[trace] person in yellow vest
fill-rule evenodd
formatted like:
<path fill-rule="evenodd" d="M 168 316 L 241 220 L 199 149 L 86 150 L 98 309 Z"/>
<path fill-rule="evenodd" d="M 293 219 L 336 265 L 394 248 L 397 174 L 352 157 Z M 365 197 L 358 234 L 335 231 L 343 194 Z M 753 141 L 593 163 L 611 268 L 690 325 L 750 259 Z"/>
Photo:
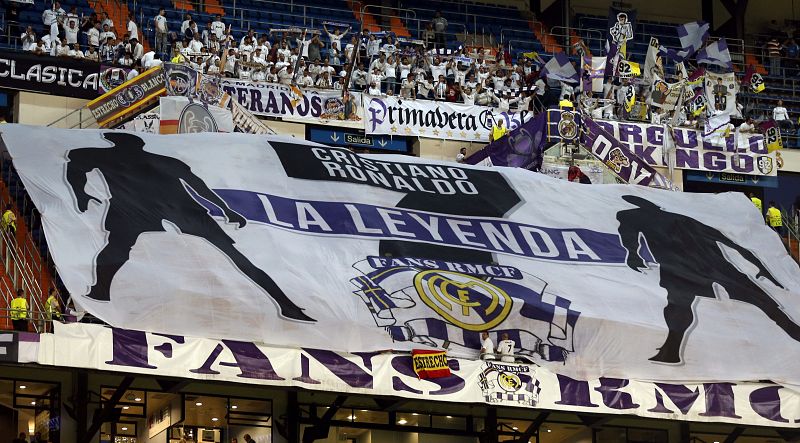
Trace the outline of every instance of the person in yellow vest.
<path fill-rule="evenodd" d="M 751 201 L 759 211 L 759 212 L 763 214 L 763 211 L 762 200 L 755 196 L 754 193 L 750 192 L 749 195 Z"/>
<path fill-rule="evenodd" d="M 27 299 L 25 298 L 23 289 L 18 289 L 16 297 L 11 302 L 10 309 L 10 313 L 14 330 L 24 332 L 28 331 L 28 306 Z"/>
<path fill-rule="evenodd" d="M 574 109 L 574 105 L 572 101 L 571 101 L 569 97 L 563 97 L 559 102 L 559 108 L 563 110 L 570 110 Z"/>
<path fill-rule="evenodd" d="M 2 220 L 0 220 L 0 224 L 5 232 L 9 235 L 12 240 L 16 240 L 16 216 L 12 209 L 12 205 L 7 204 L 5 209 L 2 215 Z"/>
<path fill-rule="evenodd" d="M 61 311 L 60 300 L 57 292 L 55 289 L 51 289 L 51 291 L 45 303 L 45 312 L 46 312 L 48 321 L 52 323 L 54 321 L 60 321 L 62 317 Z"/>
<path fill-rule="evenodd" d="M 774 230 L 781 236 L 783 236 L 783 232 L 782 215 L 780 210 L 776 206 L 775 201 L 770 201 L 769 206 L 767 210 L 766 219 L 769 226 Z"/>
<path fill-rule="evenodd" d="M 504 120 L 501 118 L 495 120 L 495 122 L 491 130 L 490 137 L 490 143 L 498 140 L 507 134 L 507 129 L 504 125 Z"/>

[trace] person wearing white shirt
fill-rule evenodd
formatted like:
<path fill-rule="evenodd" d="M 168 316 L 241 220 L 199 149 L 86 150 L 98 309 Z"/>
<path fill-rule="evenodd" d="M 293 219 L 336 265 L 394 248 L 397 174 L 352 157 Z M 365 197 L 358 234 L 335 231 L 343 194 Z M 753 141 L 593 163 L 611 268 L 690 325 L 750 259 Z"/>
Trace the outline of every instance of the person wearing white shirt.
<path fill-rule="evenodd" d="M 385 54 L 380 54 L 379 58 L 374 59 L 370 65 L 370 71 L 377 69 L 382 72 L 385 70 L 386 58 Z"/>
<path fill-rule="evenodd" d="M 789 120 L 788 111 L 783 105 L 783 100 L 778 100 L 777 106 L 773 110 L 773 119 L 777 122 L 786 121 L 784 120 Z"/>
<path fill-rule="evenodd" d="M 103 30 L 104 31 L 100 33 L 99 37 L 99 41 L 103 42 L 107 41 L 107 38 L 110 37 L 115 40 L 117 38 L 116 37 L 115 33 L 111 31 L 107 25 L 104 25 Z"/>
<path fill-rule="evenodd" d="M 738 127 L 739 131 L 745 133 L 750 133 L 755 132 L 755 125 L 752 117 L 748 116 L 746 120 Z"/>
<path fill-rule="evenodd" d="M 103 25 L 108 25 L 109 28 L 112 29 L 114 28 L 114 23 L 107 12 L 103 12 L 103 19 L 100 23 L 102 28 Z"/>
<path fill-rule="evenodd" d="M 515 361 L 514 353 L 515 345 L 514 341 L 509 339 L 508 333 L 503 333 L 501 337 L 501 341 L 498 343 L 497 352 L 500 356 L 501 362 L 512 363 Z"/>
<path fill-rule="evenodd" d="M 546 91 L 546 84 L 542 78 L 541 77 L 536 80 L 535 84 L 535 87 L 536 95 L 540 97 L 540 98 L 543 97 Z"/>
<path fill-rule="evenodd" d="M 334 90 L 343 90 L 345 85 L 345 77 L 339 77 L 338 81 L 334 82 L 333 87 Z"/>
<path fill-rule="evenodd" d="M 56 41 L 58 36 L 58 26 L 60 17 L 65 16 L 65 11 L 60 7 L 60 3 L 56 1 L 50 9 L 45 9 L 42 14 L 42 21 L 45 26 L 49 26 L 50 30 L 50 35 L 51 41 Z"/>
<path fill-rule="evenodd" d="M 481 333 L 482 345 L 481 343 L 480 356 L 481 360 L 495 360 L 494 345 L 490 337 L 488 332 L 485 331 Z M 465 155 L 462 152 L 466 152 L 466 148 L 461 148 L 461 153 L 460 151 L 459 156 Z M 457 159 L 458 162 L 458 156 Z"/>
<path fill-rule="evenodd" d="M 391 90 L 393 94 L 396 93 L 397 86 L 396 76 L 397 68 L 397 64 L 396 60 L 394 56 L 389 56 L 384 66 L 384 76 L 386 84 L 386 90 L 389 91 Z"/>
<path fill-rule="evenodd" d="M 77 43 L 75 43 L 72 49 L 69 50 L 69 56 L 73 58 L 79 59 L 83 59 L 84 58 L 84 54 L 80 49 L 80 45 Z"/>
<path fill-rule="evenodd" d="M 66 44 L 66 39 L 62 38 L 58 47 L 57 48 L 55 55 L 59 57 L 69 57 L 70 55 L 70 49 L 69 45 Z"/>
<path fill-rule="evenodd" d="M 434 78 L 438 79 L 441 76 L 446 76 L 447 63 L 440 60 L 437 56 L 430 65 L 430 71 Z"/>
<path fill-rule="evenodd" d="M 380 91 L 381 85 L 383 78 L 383 74 L 381 70 L 380 71 L 377 67 L 373 69 L 371 75 L 370 73 L 367 80 L 370 84 L 371 88 L 374 84 Z"/>
<path fill-rule="evenodd" d="M 211 24 L 211 32 L 215 34 L 219 40 L 222 38 L 225 32 L 226 26 L 221 19 L 221 15 L 216 14 L 214 20 Z"/>
<path fill-rule="evenodd" d="M 192 40 L 189 44 L 188 48 L 191 53 L 198 53 L 202 51 L 203 45 L 201 41 L 200 42 L 199 37 L 196 33 Z M 253 48 L 245 49 L 240 49 L 241 52 L 249 52 Z"/>
<path fill-rule="evenodd" d="M 333 87 L 332 82 L 328 71 L 323 71 L 320 75 L 316 82 L 316 87 L 322 89 L 329 89 Z"/>
<path fill-rule="evenodd" d="M 97 62 L 99 61 L 99 55 L 98 53 L 93 46 L 89 46 L 89 47 L 83 57 L 87 60 Z"/>
<path fill-rule="evenodd" d="M 130 49 L 133 60 L 141 60 L 144 54 L 144 46 L 135 39 L 130 39 L 130 45 L 131 49 Z"/>
<path fill-rule="evenodd" d="M 278 83 L 279 79 L 278 74 L 278 70 L 274 65 L 270 70 L 270 71 L 266 76 L 265 81 L 269 83 Z"/>
<path fill-rule="evenodd" d="M 94 27 L 91 28 L 86 32 L 89 46 L 91 47 L 98 48 L 101 42 L 100 37 L 101 32 L 100 29 L 100 24 L 96 23 Z"/>
<path fill-rule="evenodd" d="M 370 34 L 367 43 L 366 49 L 366 53 L 367 57 L 371 59 L 379 54 L 380 44 L 380 40 L 376 38 L 374 34 Z"/>
<path fill-rule="evenodd" d="M 402 80 L 400 91 L 400 97 L 408 99 L 415 99 L 416 82 L 414 74 L 410 73 Z"/>
<path fill-rule="evenodd" d="M 356 86 L 357 89 L 361 90 L 365 89 L 368 83 L 367 80 L 367 73 L 362 62 L 358 67 L 354 69 L 351 75 L 351 84 Z"/>
<path fill-rule="evenodd" d="M 438 81 L 434 87 L 434 100 L 444 100 L 446 95 L 447 89 L 447 83 L 444 75 L 439 75 Z"/>
<path fill-rule="evenodd" d="M 78 41 L 78 36 L 79 30 L 77 17 L 75 18 L 69 18 L 66 25 L 64 29 L 66 40 L 68 44 L 76 44 Z"/>
<path fill-rule="evenodd" d="M 467 150 L 465 147 L 461 147 L 463 148 L 460 148 L 459 152 L 456 157 L 456 162 L 459 163 L 464 163 L 464 161 L 466 157 Z M 482 355 L 484 351 L 484 346 L 482 344 Z M 485 335 L 485 331 L 482 335 L 482 339 L 484 333 Z M 492 349 L 491 347 L 488 349 Z M 484 341 L 485 343 L 485 338 Z"/>
<path fill-rule="evenodd" d="M 32 51 L 36 47 L 37 39 L 32 27 L 33 26 L 28 26 L 25 32 L 21 36 L 21 43 L 23 51 Z"/>
<path fill-rule="evenodd" d="M 344 51 L 345 57 L 347 61 L 351 61 L 354 48 L 358 45 L 358 42 L 357 37 L 353 36 L 348 44 L 345 46 Z"/>
<path fill-rule="evenodd" d="M 129 38 L 132 39 L 137 39 L 138 41 L 138 27 L 134 20 L 134 16 L 132 12 L 131 14 L 130 12 L 127 24 L 127 33 L 129 34 Z"/>
<path fill-rule="evenodd" d="M 299 38 L 295 38 L 297 43 L 299 51 L 299 55 L 305 58 L 308 58 L 308 52 L 309 46 L 312 40 L 307 38 L 307 32 L 305 29 L 302 34 Z"/>
<path fill-rule="evenodd" d="M 134 64 L 133 68 L 128 72 L 126 79 L 126 81 L 129 81 L 139 76 L 139 72 L 136 65 Z"/>
<path fill-rule="evenodd" d="M 155 59 L 155 55 L 156 55 L 154 51 L 149 51 L 143 55 L 140 62 L 142 66 L 146 69 L 148 69 L 152 66 L 150 66 L 151 62 Z"/>
<path fill-rule="evenodd" d="M 186 31 L 189 27 L 192 20 L 192 18 L 191 14 L 186 14 L 184 18 L 185 18 L 181 25 L 180 32 L 183 37 L 186 33 Z"/>
<path fill-rule="evenodd" d="M 294 76 L 293 70 L 291 66 L 287 66 L 278 73 L 279 83 L 285 85 L 291 85 L 293 80 Z"/>
<path fill-rule="evenodd" d="M 336 50 L 337 52 L 341 52 L 343 48 L 342 49 L 341 41 L 348 33 L 352 29 L 349 26 L 345 31 L 341 33 L 338 27 L 334 29 L 333 33 L 330 32 L 325 24 L 323 24 L 323 28 L 329 38 L 330 42 L 331 48 Z"/>
<path fill-rule="evenodd" d="M 381 96 L 382 94 L 379 84 L 372 82 L 369 87 L 367 91 L 369 95 L 376 96 Z"/>
<path fill-rule="evenodd" d="M 432 78 L 419 77 L 421 78 L 417 83 L 417 98 L 424 99 L 429 99 L 434 88 Z"/>
<path fill-rule="evenodd" d="M 165 15 L 166 13 L 164 8 L 160 8 L 158 15 L 154 18 L 155 38 L 155 50 L 162 54 L 168 54 L 168 23 Z"/>
<path fill-rule="evenodd" d="M 308 69 L 305 69 L 305 71 L 303 75 L 298 81 L 298 86 L 303 87 L 309 87 L 309 88 L 314 86 L 314 81 Z"/>
<path fill-rule="evenodd" d="M 474 105 L 477 94 L 473 89 L 466 85 L 461 91 L 462 98 L 465 105 Z"/>

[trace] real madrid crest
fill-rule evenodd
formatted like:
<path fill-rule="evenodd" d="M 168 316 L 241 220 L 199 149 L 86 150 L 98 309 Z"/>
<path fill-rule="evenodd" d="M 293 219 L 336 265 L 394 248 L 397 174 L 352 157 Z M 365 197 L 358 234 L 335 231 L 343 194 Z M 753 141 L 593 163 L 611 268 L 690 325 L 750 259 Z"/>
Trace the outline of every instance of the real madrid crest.
<path fill-rule="evenodd" d="M 565 141 L 573 141 L 577 138 L 578 132 L 578 126 L 575 120 L 575 114 L 572 112 L 566 111 L 561 113 L 561 119 L 558 125 L 558 129 L 560 137 Z"/>

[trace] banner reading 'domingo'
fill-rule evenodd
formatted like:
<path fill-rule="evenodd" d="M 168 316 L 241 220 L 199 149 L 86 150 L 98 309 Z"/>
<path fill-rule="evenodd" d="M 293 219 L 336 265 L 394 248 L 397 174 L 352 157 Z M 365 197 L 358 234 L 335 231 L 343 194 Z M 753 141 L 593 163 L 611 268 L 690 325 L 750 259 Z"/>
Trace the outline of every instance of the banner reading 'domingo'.
<path fill-rule="evenodd" d="M 28 191 L 41 214 L 48 243 L 66 287 L 81 306 L 115 327 L 347 352 L 446 347 L 453 358 L 478 356 L 481 331 L 510 334 L 517 355 L 572 378 L 614 377 L 626 379 L 699 382 L 761 380 L 800 385 L 800 269 L 746 197 L 735 193 L 713 195 L 666 192 L 635 186 L 583 186 L 514 168 L 487 168 L 388 155 L 361 155 L 290 138 L 208 133 L 164 136 L 93 130 L 74 131 L 7 124 L 1 136 Z"/>
<path fill-rule="evenodd" d="M 365 134 L 375 134 L 409 136 L 478 142 L 488 142 L 491 129 L 495 119 L 502 119 L 509 131 L 517 128 L 532 114 L 527 111 L 511 112 L 498 112 L 493 108 L 488 107 L 427 100 L 406 100 L 396 97 L 377 97 L 364 95 Z"/>

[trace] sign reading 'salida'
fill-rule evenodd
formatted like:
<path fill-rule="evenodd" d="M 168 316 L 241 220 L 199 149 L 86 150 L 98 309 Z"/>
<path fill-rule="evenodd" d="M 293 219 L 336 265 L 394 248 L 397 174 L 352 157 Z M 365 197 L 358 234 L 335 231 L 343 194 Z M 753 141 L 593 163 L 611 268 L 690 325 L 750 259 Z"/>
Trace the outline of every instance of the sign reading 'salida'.
<path fill-rule="evenodd" d="M 165 92 L 165 83 L 163 69 L 159 66 L 151 69 L 133 79 L 122 84 L 98 98 L 87 104 L 98 123 L 101 127 L 111 122 L 140 111 L 142 106 Z"/>
<path fill-rule="evenodd" d="M 0 87 L 32 91 L 61 96 L 92 99 L 98 96 L 97 88 L 100 75 L 100 64 L 90 61 L 59 57 L 38 56 L 32 54 L 12 51 L 0 52 Z"/>

